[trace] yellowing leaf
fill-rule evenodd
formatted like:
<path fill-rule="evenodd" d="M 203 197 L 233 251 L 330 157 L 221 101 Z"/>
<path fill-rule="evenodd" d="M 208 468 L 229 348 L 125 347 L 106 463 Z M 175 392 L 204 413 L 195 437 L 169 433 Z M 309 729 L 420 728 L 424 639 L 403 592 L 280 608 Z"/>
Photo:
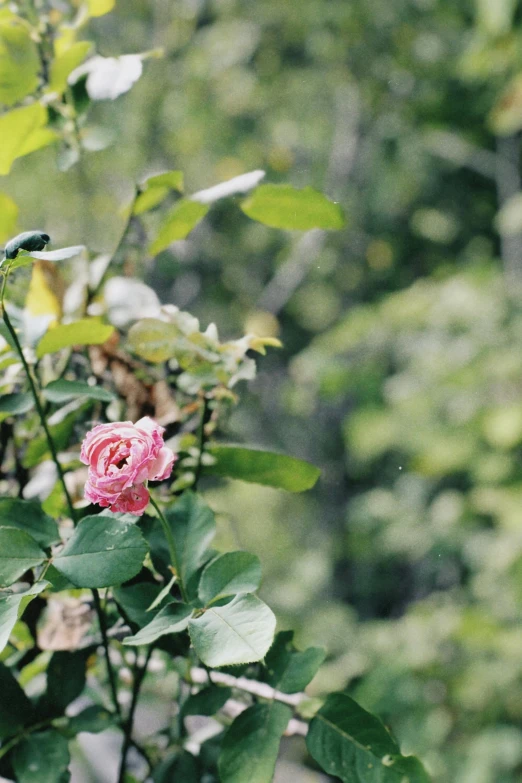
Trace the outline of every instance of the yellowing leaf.
<path fill-rule="evenodd" d="M 101 16 L 111 12 L 115 5 L 115 0 L 88 0 L 87 5 L 90 16 L 95 17 Z"/>
<path fill-rule="evenodd" d="M 63 284 L 57 267 L 49 263 L 41 262 L 35 262 L 32 269 L 32 276 L 25 303 L 25 308 L 32 316 L 47 315 L 53 315 L 55 318 L 54 324 L 58 321 L 61 315 L 62 310 L 59 296 L 60 288 L 63 294 Z"/>

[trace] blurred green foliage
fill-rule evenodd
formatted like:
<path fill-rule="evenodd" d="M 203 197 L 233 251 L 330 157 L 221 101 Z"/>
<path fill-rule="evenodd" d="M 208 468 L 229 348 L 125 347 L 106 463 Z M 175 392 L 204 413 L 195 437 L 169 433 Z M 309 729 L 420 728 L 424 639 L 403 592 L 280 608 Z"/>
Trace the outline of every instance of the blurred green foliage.
<path fill-rule="evenodd" d="M 341 687 L 389 722 L 407 751 L 420 754 L 439 783 L 514 783 L 522 773 L 521 691 L 522 502 L 522 207 L 520 181 L 522 8 L 518 0 L 300 0 L 299 4 L 277 0 L 155 0 L 149 3 L 118 3 L 112 15 L 89 21 L 86 31 L 101 53 L 120 54 L 163 47 L 165 59 L 148 61 L 141 80 L 115 104 L 93 103 L 81 132 L 84 146 L 95 150 L 75 164 L 73 176 L 55 168 L 65 151 L 56 143 L 15 161 L 10 176 L 0 182 L 6 239 L 18 228 L 43 227 L 58 246 L 82 242 L 102 254 L 116 247 L 135 182 L 165 169 L 182 171 L 190 193 L 252 170 L 266 169 L 268 181 L 315 187 L 343 205 L 350 225 L 338 234 L 285 235 L 250 220 L 230 201 L 218 202 L 190 236 L 142 262 L 143 227 L 133 222 L 129 244 L 118 253 L 118 274 L 144 277 L 164 302 L 195 312 L 204 327 L 216 320 L 227 339 L 245 330 L 282 338 L 284 351 L 272 353 L 230 422 L 235 437 L 312 460 L 324 470 L 321 485 L 308 496 L 291 497 L 241 483 L 234 486 L 234 512 L 218 515 L 221 543 L 260 552 L 266 578 L 266 599 L 289 625 L 298 625 L 299 644 L 327 644 L 330 658 L 313 685 L 317 693 Z M 32 90 L 33 46 L 17 28 L 14 33 L 27 63 L 27 88 Z M 217 510 L 230 508 L 228 488 L 209 484 L 208 496 Z M 144 226 L 157 231 L 161 217 L 154 211 L 144 215 Z M 20 98 L 10 92 L 1 99 L 10 105 Z"/>

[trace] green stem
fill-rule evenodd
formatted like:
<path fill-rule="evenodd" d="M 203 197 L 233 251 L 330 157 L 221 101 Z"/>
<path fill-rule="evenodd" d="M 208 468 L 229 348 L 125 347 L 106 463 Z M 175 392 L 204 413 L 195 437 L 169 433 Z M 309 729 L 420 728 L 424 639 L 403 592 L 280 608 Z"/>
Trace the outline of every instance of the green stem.
<path fill-rule="evenodd" d="M 39 395 L 38 390 L 31 371 L 26 359 L 19 338 L 6 311 L 4 300 L 7 278 L 10 270 L 5 270 L 0 297 L 0 305 L 2 309 L 2 314 L 4 322 L 11 336 L 17 352 L 23 365 L 24 369 L 41 423 L 45 433 L 51 455 L 57 469 L 59 479 L 61 483 L 72 520 L 75 521 L 76 517 L 74 508 L 70 494 L 66 485 L 64 472 L 58 458 L 56 448 L 49 429 Z"/>
<path fill-rule="evenodd" d="M 170 527 L 161 509 L 151 494 L 150 497 L 150 502 L 155 509 L 161 522 L 168 546 L 171 560 L 171 564 L 177 576 L 181 594 L 184 602 L 188 602 L 188 598 L 186 592 L 181 576 L 180 567 L 175 541 Z"/>
<path fill-rule="evenodd" d="M 108 676 L 112 699 L 116 713 L 121 719 L 121 710 L 118 698 L 116 680 L 113 668 L 110 660 L 109 647 L 109 642 L 107 632 L 107 627 L 105 614 L 102 607 L 98 589 L 92 589 L 92 593 L 101 633 L 105 656 Z"/>
<path fill-rule="evenodd" d="M 138 667 L 138 653 L 136 653 L 136 658 L 134 668 L 134 677 L 131 702 L 127 719 L 124 725 L 124 739 L 121 756 L 118 783 L 123 783 L 125 776 L 126 760 L 129 748 L 133 744 L 132 739 L 132 733 L 134 721 L 134 717 L 138 701 L 140 690 L 146 674 L 148 666 L 153 650 L 152 644 L 148 650 L 143 667 Z"/>
<path fill-rule="evenodd" d="M 11 336 L 24 368 L 35 404 L 48 444 L 63 490 L 72 520 L 76 522 L 76 513 L 65 480 L 65 476 L 61 465 L 59 461 L 55 445 L 47 423 L 45 413 L 41 403 L 37 386 L 25 357 L 17 334 L 10 320 L 6 310 L 4 300 L 9 268 L 5 270 L 0 293 L 0 304 L 4 322 Z M 117 697 L 116 681 L 110 660 L 106 621 L 97 590 L 92 590 L 94 602 L 103 641 L 109 680 L 115 708 L 118 715 L 121 713 Z"/>

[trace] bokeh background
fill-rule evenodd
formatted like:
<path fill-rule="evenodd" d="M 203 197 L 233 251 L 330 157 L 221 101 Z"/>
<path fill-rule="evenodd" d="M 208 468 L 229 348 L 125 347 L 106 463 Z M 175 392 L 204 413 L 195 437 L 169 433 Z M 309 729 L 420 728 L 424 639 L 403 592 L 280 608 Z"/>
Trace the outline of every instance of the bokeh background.
<path fill-rule="evenodd" d="M 297 627 L 297 644 L 325 644 L 328 662 L 311 687 L 311 694 L 343 688 L 390 724 L 406 751 L 420 755 L 438 783 L 513 783 L 522 779 L 522 224 L 519 133 L 522 125 L 522 10 L 515 0 L 154 0 L 121 0 L 112 14 L 91 22 L 86 32 L 102 55 L 116 55 L 163 47 L 164 58 L 147 60 L 143 79 L 114 103 L 96 103 L 89 116 L 91 147 L 97 150 L 67 172 L 59 172 L 53 146 L 18 161 L 0 188 L 20 205 L 19 228 L 45 228 L 58 246 L 86 243 L 93 252 L 109 252 L 117 243 L 135 180 L 164 169 L 183 169 L 189 193 L 254 169 L 266 169 L 268 181 L 313 186 L 343 204 L 349 223 L 342 232 L 284 233 L 250 221 L 231 200 L 221 201 L 189 237 L 153 259 L 143 256 L 138 225 L 114 269 L 120 274 L 141 277 L 166 301 L 195 313 L 204 325 L 215 320 L 223 337 L 239 337 L 245 330 L 280 336 L 285 348 L 268 356 L 230 419 L 230 440 L 263 446 L 310 460 L 322 468 L 322 480 L 312 492 L 297 497 L 245 484 L 207 484 L 208 500 L 219 513 L 221 545 L 243 546 L 261 555 L 265 576 L 264 595 L 285 627 Z"/>

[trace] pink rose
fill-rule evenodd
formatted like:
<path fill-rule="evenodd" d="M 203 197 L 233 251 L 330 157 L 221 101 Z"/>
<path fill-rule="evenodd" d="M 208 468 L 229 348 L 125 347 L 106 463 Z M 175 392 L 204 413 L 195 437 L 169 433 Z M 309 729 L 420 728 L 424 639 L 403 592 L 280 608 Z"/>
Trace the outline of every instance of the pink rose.
<path fill-rule="evenodd" d="M 85 498 L 103 507 L 110 507 L 113 512 L 127 512 L 137 515 L 143 514 L 149 502 L 149 492 L 146 485 L 147 480 L 163 480 L 170 476 L 175 458 L 173 452 L 164 445 L 163 435 L 164 429 L 148 417 L 144 417 L 134 424 L 130 421 L 104 424 L 98 425 L 86 434 L 81 450 L 81 461 L 89 466 L 88 479 L 85 486 Z"/>

